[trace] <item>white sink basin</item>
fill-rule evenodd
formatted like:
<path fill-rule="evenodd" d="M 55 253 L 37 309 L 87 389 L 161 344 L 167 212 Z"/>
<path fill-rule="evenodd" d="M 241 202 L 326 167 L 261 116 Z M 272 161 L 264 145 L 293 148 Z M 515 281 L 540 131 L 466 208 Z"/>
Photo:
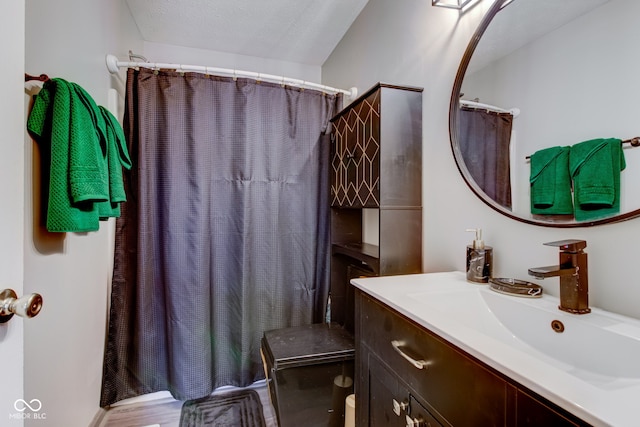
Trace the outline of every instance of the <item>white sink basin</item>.
<path fill-rule="evenodd" d="M 638 427 L 637 407 L 640 400 L 640 320 L 604 311 L 592 306 L 589 314 L 577 315 L 558 310 L 559 299 L 545 294 L 542 298 L 525 298 L 495 293 L 488 286 L 468 283 L 463 272 L 437 273 L 352 279 L 353 285 L 483 362 L 595 426 Z M 556 286 L 554 279 L 546 279 L 544 286 Z M 563 333 L 555 332 L 559 324 L 553 321 L 560 321 L 564 328 Z"/>
<path fill-rule="evenodd" d="M 467 326 L 511 346 L 519 348 L 547 360 L 560 368 L 589 382 L 602 386 L 610 386 L 612 378 L 640 378 L 640 323 L 633 320 L 595 309 L 591 313 L 580 315 L 570 314 L 559 310 L 557 298 L 546 296 L 530 299 L 496 293 L 485 286 L 463 284 L 464 289 L 444 289 L 431 292 L 412 293 L 407 296 L 420 302 L 425 309 L 441 311 Z M 557 332 L 563 325 L 563 332 Z"/>

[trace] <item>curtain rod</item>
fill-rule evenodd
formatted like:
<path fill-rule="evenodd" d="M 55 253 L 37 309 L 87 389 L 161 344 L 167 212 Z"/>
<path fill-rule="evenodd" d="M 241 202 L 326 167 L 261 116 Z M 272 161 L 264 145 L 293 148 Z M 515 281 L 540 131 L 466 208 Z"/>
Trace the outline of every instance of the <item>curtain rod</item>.
<path fill-rule="evenodd" d="M 511 113 L 516 118 L 520 113 L 520 109 L 515 107 L 508 110 L 499 107 L 474 101 L 464 100 L 459 100 L 460 104 L 463 105 L 474 108 L 489 110 L 494 112 Z"/>
<path fill-rule="evenodd" d="M 106 58 L 106 66 L 110 73 L 115 74 L 119 71 L 119 68 L 137 68 L 141 67 L 153 69 L 171 69 L 183 72 L 196 72 L 208 74 L 220 74 L 231 77 L 244 77 L 254 79 L 258 81 L 267 81 L 286 85 L 316 89 L 324 92 L 339 93 L 345 94 L 350 100 L 354 100 L 357 96 L 357 88 L 353 87 L 349 90 L 339 89 L 303 80 L 268 74 L 248 71 L 215 67 L 166 63 L 138 62 L 119 61 L 116 56 L 107 53 Z"/>

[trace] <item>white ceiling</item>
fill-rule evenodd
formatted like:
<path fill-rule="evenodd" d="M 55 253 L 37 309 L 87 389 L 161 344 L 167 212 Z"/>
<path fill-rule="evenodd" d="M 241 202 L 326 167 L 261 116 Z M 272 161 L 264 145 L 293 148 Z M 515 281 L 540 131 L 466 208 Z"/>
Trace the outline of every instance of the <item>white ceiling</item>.
<path fill-rule="evenodd" d="M 126 0 L 129 8 L 142 36 L 145 41 L 281 60 L 308 65 L 322 65 L 369 0 L 152 0 Z"/>

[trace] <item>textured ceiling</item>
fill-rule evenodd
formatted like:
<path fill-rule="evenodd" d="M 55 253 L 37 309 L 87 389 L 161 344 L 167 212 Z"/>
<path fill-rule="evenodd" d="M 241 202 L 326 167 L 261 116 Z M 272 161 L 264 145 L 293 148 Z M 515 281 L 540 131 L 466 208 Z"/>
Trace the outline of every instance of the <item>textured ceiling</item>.
<path fill-rule="evenodd" d="M 130 11 L 145 41 L 281 60 L 310 65 L 322 65 L 366 4 L 367 0 L 155 0 L 127 0 Z"/>

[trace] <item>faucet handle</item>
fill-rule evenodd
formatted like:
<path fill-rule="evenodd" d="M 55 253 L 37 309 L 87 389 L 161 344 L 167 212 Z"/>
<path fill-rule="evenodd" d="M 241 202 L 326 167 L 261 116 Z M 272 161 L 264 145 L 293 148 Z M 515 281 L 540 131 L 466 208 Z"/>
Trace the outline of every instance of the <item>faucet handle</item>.
<path fill-rule="evenodd" d="M 558 247 L 561 251 L 574 252 L 579 252 L 586 248 L 587 244 L 586 240 L 570 239 L 563 240 L 544 243 L 544 245 Z"/>

